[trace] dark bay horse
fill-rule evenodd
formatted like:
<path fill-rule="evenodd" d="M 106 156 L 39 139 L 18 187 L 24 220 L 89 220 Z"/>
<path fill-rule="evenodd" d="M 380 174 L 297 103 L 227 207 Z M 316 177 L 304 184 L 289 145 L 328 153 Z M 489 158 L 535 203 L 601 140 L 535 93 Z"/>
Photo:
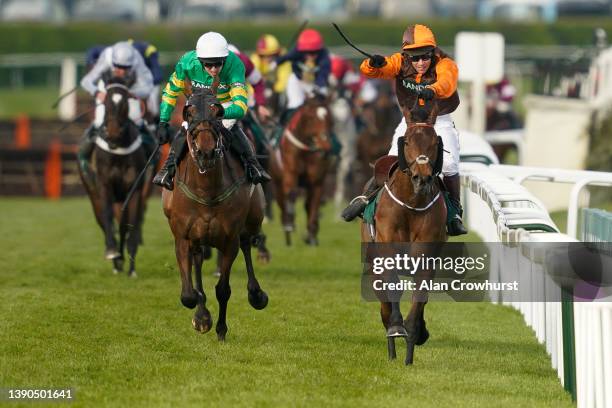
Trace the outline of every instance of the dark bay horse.
<path fill-rule="evenodd" d="M 128 99 L 132 97 L 128 88 L 120 78 L 113 78 L 106 83 L 105 114 L 103 123 L 96 138 L 92 160 L 95 177 L 93 184 L 82 172 L 81 165 L 79 169 L 81 179 L 88 193 L 96 219 L 105 236 L 105 258 L 113 261 L 114 272 L 117 273 L 123 270 L 124 248 L 126 242 L 130 261 L 128 276 L 135 277 L 135 258 L 138 246 L 142 241 L 142 224 L 144 219 L 145 201 L 150 191 L 145 186 L 146 182 L 141 180 L 122 215 L 120 209 L 126 196 L 146 162 L 142 138 L 137 127 L 128 117 Z M 117 242 L 114 221 L 119 224 L 119 246 Z M 144 180 L 151 180 L 152 172 Z"/>
<path fill-rule="evenodd" d="M 447 241 L 446 228 L 447 211 L 443 195 L 434 172 L 439 156 L 438 137 L 433 127 L 437 113 L 435 102 L 428 110 L 418 107 L 405 114 L 408 127 L 404 138 L 400 138 L 400 164 L 384 184 L 375 214 L 375 234 L 366 223 L 362 224 L 362 242 L 391 243 L 441 243 Z M 429 337 L 424 318 L 424 311 L 428 296 L 427 291 L 414 290 L 411 309 L 406 319 L 402 321 L 399 300 L 391 301 L 381 298 L 381 318 L 387 332 L 389 357 L 395 359 L 395 337 L 404 337 L 407 344 L 406 364 L 413 364 L 414 345 L 423 345 Z M 414 277 L 418 289 L 421 281 L 433 279 L 434 270 L 420 270 Z M 411 256 L 420 256 L 420 251 Z M 401 159 L 402 152 L 405 162 Z"/>
<path fill-rule="evenodd" d="M 328 107 L 328 101 L 320 96 L 309 97 L 305 102 L 295 113 L 289 122 L 283 134 L 278 148 L 271 152 L 270 171 L 274 183 L 276 199 L 281 211 L 281 217 L 286 239 L 286 244 L 291 246 L 291 233 L 295 228 L 295 202 L 297 198 L 299 186 L 303 186 L 306 191 L 305 208 L 308 220 L 307 224 L 308 234 L 305 242 L 310 245 L 318 245 L 317 235 L 319 228 L 319 210 L 322 198 L 324 180 L 332 162 L 331 143 L 331 134 L 333 126 L 333 121 L 331 113 Z"/>
<path fill-rule="evenodd" d="M 217 247 L 221 255 L 220 275 L 216 288 L 216 296 L 219 303 L 219 315 L 216 327 L 218 339 L 224 342 L 227 331 L 226 316 L 228 302 L 231 294 L 230 283 L 230 270 L 240 248 L 245 260 L 248 277 L 248 300 L 252 307 L 258 310 L 265 308 L 269 299 L 256 280 L 251 255 L 251 245 L 258 245 L 258 251 L 267 253 L 261 229 L 264 213 L 264 196 L 260 185 L 255 186 L 248 182 L 240 160 L 232 155 L 224 144 L 231 143 L 231 135 L 226 137 L 220 120 L 222 115 L 216 97 L 217 80 L 211 89 L 196 89 L 190 97 L 183 114 L 188 126 L 186 132 L 187 150 L 186 157 L 178 164 L 173 191 L 163 190 L 162 196 L 163 208 L 175 240 L 175 250 L 182 281 L 181 302 L 187 308 L 198 307 L 192 320 L 194 329 L 204 334 L 212 328 L 212 317 L 206 306 L 206 298 L 202 281 L 203 246 Z M 192 267 L 195 271 L 196 285 L 195 290 L 192 281 Z"/>

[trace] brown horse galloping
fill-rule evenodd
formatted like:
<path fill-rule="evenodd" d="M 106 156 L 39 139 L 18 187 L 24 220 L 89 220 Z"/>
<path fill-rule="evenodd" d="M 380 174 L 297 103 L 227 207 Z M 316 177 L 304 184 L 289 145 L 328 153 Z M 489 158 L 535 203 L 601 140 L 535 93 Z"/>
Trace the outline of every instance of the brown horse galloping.
<path fill-rule="evenodd" d="M 318 245 L 317 235 L 319 228 L 319 209 L 322 197 L 324 180 L 332 161 L 331 152 L 331 134 L 333 127 L 332 116 L 326 99 L 319 96 L 308 98 L 295 113 L 289 122 L 283 134 L 278 148 L 270 153 L 271 159 L 270 170 L 274 183 L 276 199 L 281 211 L 283 227 L 285 231 L 286 244 L 291 246 L 291 233 L 295 228 L 295 202 L 297 198 L 298 186 L 304 186 L 306 190 L 305 208 L 308 218 L 307 226 L 308 232 L 306 243 L 310 245 Z"/>
<path fill-rule="evenodd" d="M 131 96 L 129 89 L 120 78 L 113 78 L 106 84 L 105 111 L 104 122 L 95 141 L 95 147 L 92 157 L 95 170 L 95 181 L 85 175 L 79 165 L 81 179 L 90 199 L 97 221 L 104 233 L 106 250 L 105 259 L 112 260 L 115 274 L 123 270 L 124 246 L 127 240 L 127 248 L 130 260 L 129 276 L 135 277 L 135 258 L 138 246 L 142 241 L 142 227 L 146 202 L 149 190 L 141 180 L 122 215 L 120 209 L 126 196 L 146 162 L 145 152 L 142 138 L 137 127 L 128 117 L 128 100 Z M 119 243 L 118 248 L 115 234 L 114 218 L 119 225 Z M 152 170 L 145 179 L 151 181 Z"/>
<path fill-rule="evenodd" d="M 408 127 L 404 138 L 400 140 L 400 156 L 403 152 L 405 161 L 400 160 L 400 168 L 395 170 L 385 183 L 376 209 L 375 218 L 376 229 L 374 235 L 366 223 L 362 224 L 362 242 L 391 243 L 405 242 L 418 243 L 441 243 L 447 241 L 446 228 L 447 209 L 438 181 L 433 169 L 438 159 L 438 138 L 433 127 L 438 112 L 435 104 L 428 112 L 418 107 L 405 114 Z M 402 321 L 399 300 L 393 301 L 379 297 L 381 301 L 381 318 L 387 333 L 389 358 L 396 358 L 394 337 L 404 337 L 407 344 L 406 364 L 413 364 L 414 345 L 423 345 L 429 337 L 424 318 L 424 311 L 428 296 L 427 291 L 414 290 L 413 294 L 412 307 L 406 319 Z M 414 277 L 418 289 L 422 280 L 433 280 L 434 270 L 420 270 Z M 420 251 L 411 256 L 421 255 Z"/>
<path fill-rule="evenodd" d="M 251 254 L 251 244 L 258 244 L 259 255 L 269 257 L 261 231 L 263 217 L 264 201 L 262 188 L 248 182 L 240 161 L 223 145 L 231 140 L 222 136 L 226 132 L 220 121 L 221 114 L 216 96 L 217 80 L 211 89 L 197 89 L 191 96 L 184 110 L 184 118 L 188 124 L 186 136 L 188 152 L 185 158 L 178 164 L 175 181 L 176 188 L 172 191 L 164 189 L 162 195 L 163 209 L 175 239 L 175 250 L 182 281 L 181 302 L 185 307 L 192 308 L 198 306 L 192 321 L 194 329 L 203 333 L 208 332 L 212 326 L 212 317 L 206 306 L 206 298 L 202 281 L 203 245 L 217 248 L 222 256 L 219 281 L 216 286 L 216 296 L 219 303 L 219 314 L 216 329 L 218 339 L 224 342 L 227 331 L 226 317 L 227 305 L 231 292 L 229 279 L 232 265 L 240 248 L 244 256 L 248 277 L 248 299 L 253 308 L 259 310 L 266 307 L 268 298 L 255 277 Z M 192 265 L 195 269 L 196 287 L 194 291 L 192 280 Z"/>

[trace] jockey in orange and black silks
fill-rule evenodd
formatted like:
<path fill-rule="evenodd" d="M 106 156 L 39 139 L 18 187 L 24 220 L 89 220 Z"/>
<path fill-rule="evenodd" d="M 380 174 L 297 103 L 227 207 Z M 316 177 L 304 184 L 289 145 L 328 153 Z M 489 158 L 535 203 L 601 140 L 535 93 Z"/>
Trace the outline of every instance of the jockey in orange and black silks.
<path fill-rule="evenodd" d="M 458 70 L 456 63 L 438 47 L 433 33 L 427 26 L 416 24 L 408 27 L 404 32 L 401 52 L 388 56 L 374 55 L 361 63 L 360 70 L 364 75 L 371 78 L 392 79 L 396 80 L 396 91 L 399 104 L 403 110 L 411 110 L 418 98 L 429 99 L 437 98 L 439 112 L 434 126 L 437 134 L 442 138 L 444 148 L 442 172 L 451 200 L 460 208 L 459 147 L 459 136 L 450 115 L 459 105 L 459 97 L 457 92 Z M 388 155 L 398 155 L 397 142 L 399 137 L 405 136 L 407 128 L 405 117 L 396 128 L 390 150 Z M 458 235 L 466 233 L 459 214 L 449 225 L 449 235 Z M 348 211 L 346 218 L 351 218 L 356 211 Z"/>

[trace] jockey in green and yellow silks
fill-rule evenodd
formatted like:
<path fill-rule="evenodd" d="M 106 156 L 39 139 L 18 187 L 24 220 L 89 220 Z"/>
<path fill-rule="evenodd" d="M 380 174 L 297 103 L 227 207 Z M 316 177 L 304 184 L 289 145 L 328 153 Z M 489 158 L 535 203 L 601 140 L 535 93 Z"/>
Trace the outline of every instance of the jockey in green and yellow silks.
<path fill-rule="evenodd" d="M 224 127 L 230 130 L 233 136 L 230 146 L 243 161 L 250 180 L 254 183 L 259 183 L 271 179 L 259 164 L 246 137 L 239 126 L 234 126 L 237 120 L 243 118 L 247 110 L 247 92 L 245 82 L 245 67 L 238 57 L 228 50 L 228 44 L 226 40 L 220 33 L 209 32 L 202 35 L 198 40 L 196 50 L 190 51 L 183 55 L 176 65 L 175 69 L 163 91 L 160 109 L 160 122 L 157 133 L 160 144 L 168 143 L 170 135 L 168 122 L 176 104 L 177 98 L 185 90 L 185 79 L 189 79 L 193 88 L 210 88 L 215 76 L 220 80 L 217 92 L 217 98 L 224 109 L 223 120 Z M 152 182 L 171 190 L 173 186 L 173 177 L 185 143 L 184 134 L 181 132 L 173 143 L 168 159 Z"/>

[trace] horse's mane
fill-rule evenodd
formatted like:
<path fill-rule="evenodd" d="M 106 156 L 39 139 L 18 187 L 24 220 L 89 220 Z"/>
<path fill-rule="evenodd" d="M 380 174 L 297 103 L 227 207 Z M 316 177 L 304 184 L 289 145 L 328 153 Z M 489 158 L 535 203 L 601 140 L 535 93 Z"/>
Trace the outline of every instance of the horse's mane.
<path fill-rule="evenodd" d="M 185 106 L 185 110 L 189 106 L 195 106 L 201 121 L 202 120 L 215 121 L 217 118 L 210 115 L 210 105 L 219 104 L 216 94 L 219 83 L 219 79 L 215 78 L 211 87 L 209 88 L 195 88 L 191 86 L 191 81 L 187 80 L 186 82 L 188 85 L 185 93 L 188 95 L 187 102 Z"/>
<path fill-rule="evenodd" d="M 427 110 L 425 106 L 415 106 L 414 108 L 410 110 L 410 114 L 413 121 L 416 122 L 426 122 L 429 117 L 430 113 L 431 112 Z"/>
<path fill-rule="evenodd" d="M 407 116 L 407 122 L 416 123 L 427 123 L 432 125 L 434 124 L 439 111 L 437 102 L 434 100 L 425 101 L 423 105 L 419 104 L 419 99 L 417 99 L 414 106 L 408 111 Z"/>

